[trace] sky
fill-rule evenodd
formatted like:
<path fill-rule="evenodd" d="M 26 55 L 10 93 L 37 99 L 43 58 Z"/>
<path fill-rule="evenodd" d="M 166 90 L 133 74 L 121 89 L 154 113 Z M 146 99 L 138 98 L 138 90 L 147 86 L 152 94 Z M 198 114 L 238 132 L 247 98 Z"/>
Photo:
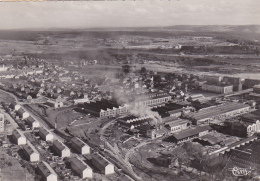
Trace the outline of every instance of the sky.
<path fill-rule="evenodd" d="M 156 27 L 180 25 L 237 25 L 260 24 L 260 0 L 169 0 L 151 0 L 121 1 L 75 1 L 53 2 L 0 2 L 0 29 L 35 29 L 42 28 L 46 29 L 53 28 L 93 28 L 116 27 Z"/>

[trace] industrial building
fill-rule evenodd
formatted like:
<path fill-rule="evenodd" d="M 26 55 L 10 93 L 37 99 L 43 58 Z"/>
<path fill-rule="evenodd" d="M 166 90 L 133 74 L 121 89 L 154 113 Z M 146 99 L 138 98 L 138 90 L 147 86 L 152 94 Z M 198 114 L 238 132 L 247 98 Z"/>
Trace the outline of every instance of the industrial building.
<path fill-rule="evenodd" d="M 165 124 L 165 127 L 169 129 L 170 131 L 170 133 L 174 133 L 187 129 L 190 124 L 190 121 L 183 119 L 176 119 L 178 120 L 174 120 Z"/>
<path fill-rule="evenodd" d="M 209 124 L 209 122 L 216 119 L 217 120 L 223 120 L 223 121 L 228 118 L 237 116 L 242 114 L 247 113 L 251 111 L 251 107 L 247 104 L 243 104 L 232 102 L 227 102 L 222 104 L 202 109 L 197 112 L 192 112 L 185 115 L 185 117 L 191 120 L 193 124 L 197 125 L 204 124 Z"/>
<path fill-rule="evenodd" d="M 233 90 L 236 91 L 241 91 L 242 89 L 242 83 L 241 78 L 234 77 L 230 77 L 224 76 L 223 78 L 223 82 L 228 85 L 233 85 Z"/>
<path fill-rule="evenodd" d="M 192 140 L 192 139 L 200 137 L 206 135 L 211 131 L 212 131 L 212 128 L 208 125 L 204 126 L 198 126 L 194 128 L 187 129 L 178 133 L 174 133 L 171 137 L 174 142 L 179 143 L 180 143 Z"/>
<path fill-rule="evenodd" d="M 42 180 L 47 181 L 58 181 L 57 174 L 55 172 L 47 162 L 42 161 L 36 166 L 38 166 L 38 170 L 41 176 L 42 176 Z"/>
<path fill-rule="evenodd" d="M 27 145 L 24 146 L 24 151 L 25 155 L 28 159 L 30 162 L 35 162 L 40 161 L 40 155 L 39 153 L 35 148 L 30 142 L 27 142 Z"/>
<path fill-rule="evenodd" d="M 70 157 L 70 149 L 65 145 L 61 142 L 57 140 L 53 141 L 53 148 L 56 153 L 61 157 L 63 158 L 66 157 Z"/>
<path fill-rule="evenodd" d="M 104 99 L 100 101 L 90 102 L 91 103 L 78 104 L 77 108 L 75 109 L 76 111 L 101 117 L 114 117 L 118 115 L 124 114 L 128 112 L 131 105 L 136 106 L 141 105 L 150 106 L 154 106 L 166 103 L 171 100 L 171 96 L 167 93 L 163 92 L 162 93 L 158 93 L 140 94 L 135 94 L 127 95 L 123 98 L 128 101 L 123 102 L 119 105 L 116 101 L 106 100 Z"/>
<path fill-rule="evenodd" d="M 249 94 L 249 98 L 253 99 L 254 100 L 258 103 L 260 103 L 260 84 L 258 85 L 253 86 L 253 92 Z"/>
<path fill-rule="evenodd" d="M 142 125 L 147 123 L 153 120 L 154 119 L 150 116 L 138 117 L 134 116 L 130 115 L 132 116 L 127 116 L 122 118 L 118 120 L 118 123 L 119 125 L 128 129 L 132 129 L 142 126 Z"/>
<path fill-rule="evenodd" d="M 233 92 L 233 85 L 218 85 L 205 83 L 205 85 L 204 83 L 201 87 L 202 90 L 212 92 L 224 94 L 224 93 L 228 93 Z"/>
<path fill-rule="evenodd" d="M 206 75 L 199 75 L 199 79 L 205 81 L 209 82 L 207 83 L 211 83 L 215 84 L 220 83 L 223 79 L 223 77 L 222 76 L 218 76 Z"/>
<path fill-rule="evenodd" d="M 42 127 L 40 128 L 39 129 L 39 134 L 41 138 L 45 141 L 52 141 L 54 138 L 53 134 L 46 130 L 46 129 Z"/>
<path fill-rule="evenodd" d="M 260 79 L 245 79 L 244 84 L 245 88 L 253 88 L 253 86 L 258 85 L 260 84 Z"/>
<path fill-rule="evenodd" d="M 95 116 L 102 117 L 112 117 L 118 115 L 123 114 L 128 112 L 128 105 L 119 106 L 115 101 L 104 100 L 98 101 L 88 103 L 78 104 L 77 108 L 74 110 L 87 114 L 91 114 Z"/>
<path fill-rule="evenodd" d="M 85 143 L 80 139 L 76 137 L 75 137 L 71 139 L 71 145 L 75 150 L 81 154 L 89 154 L 90 152 L 90 146 Z"/>
<path fill-rule="evenodd" d="M 85 162 L 80 159 L 76 157 L 74 157 L 70 159 L 70 163 L 72 170 L 78 174 L 82 179 L 88 178 L 92 178 L 93 176 L 92 168 L 88 166 Z"/>
<path fill-rule="evenodd" d="M 14 130 L 12 135 L 13 137 L 13 139 L 17 145 L 25 145 L 26 143 L 26 138 L 22 133 L 20 130 L 16 129 L 17 130 Z"/>
<path fill-rule="evenodd" d="M 159 106 L 155 108 L 152 108 L 152 111 L 158 112 L 158 114 L 162 117 L 168 117 L 179 118 L 182 114 L 191 112 L 194 109 L 190 106 L 185 106 L 180 104 L 174 103 L 168 103 L 162 106 Z"/>
<path fill-rule="evenodd" d="M 92 156 L 92 163 L 97 169 L 101 171 L 101 173 L 106 174 L 104 175 L 113 174 L 115 172 L 114 169 L 114 165 L 111 163 L 105 158 L 98 153 L 94 153 Z"/>
<path fill-rule="evenodd" d="M 39 128 L 40 126 L 40 125 L 39 121 L 32 117 L 33 116 L 28 116 L 30 117 L 26 118 L 26 122 L 31 128 L 32 129 Z"/>

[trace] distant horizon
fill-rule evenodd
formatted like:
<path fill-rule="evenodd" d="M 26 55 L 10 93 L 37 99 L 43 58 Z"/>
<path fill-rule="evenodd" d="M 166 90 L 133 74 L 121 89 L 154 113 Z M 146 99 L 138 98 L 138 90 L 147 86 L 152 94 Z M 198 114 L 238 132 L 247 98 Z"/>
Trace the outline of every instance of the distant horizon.
<path fill-rule="evenodd" d="M 210 27 L 216 26 L 220 26 L 218 27 L 225 26 L 229 27 L 248 26 L 259 26 L 260 29 L 260 24 L 250 24 L 236 25 L 232 25 L 224 24 L 222 25 L 178 25 L 160 26 L 147 26 L 125 27 L 94 27 L 84 28 L 78 27 L 80 28 L 75 27 L 71 28 L 72 27 L 62 28 L 54 28 L 56 27 L 50 28 L 30 28 L 12 29 L 0 29 L 0 31 L 29 31 L 27 30 L 34 31 L 51 31 L 68 30 L 74 30 L 78 31 L 85 30 L 93 30 L 98 29 L 102 30 L 117 29 L 136 29 L 155 28 L 153 29 L 160 28 L 168 28 L 182 26 L 194 26 L 199 27 L 212 26 Z"/>
<path fill-rule="evenodd" d="M 129 28 L 162 27 L 181 26 L 185 25 L 195 26 L 240 25 L 260 25 L 260 0 L 217 0 L 206 0 L 156 1 L 151 2 L 147 1 L 64 1 L 55 2 L 51 1 L 35 2 L 1 2 L 0 11 L 0 29 L 11 30 L 15 29 L 19 30 L 24 29 L 68 29 L 119 28 Z"/>

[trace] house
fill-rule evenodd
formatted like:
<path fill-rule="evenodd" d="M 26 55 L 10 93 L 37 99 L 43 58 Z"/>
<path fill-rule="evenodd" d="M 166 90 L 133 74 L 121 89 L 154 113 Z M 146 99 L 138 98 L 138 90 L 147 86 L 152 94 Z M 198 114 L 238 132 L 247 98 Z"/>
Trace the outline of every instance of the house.
<path fill-rule="evenodd" d="M 25 109 L 21 107 L 22 108 L 18 109 L 17 113 L 19 117 L 21 117 L 22 119 L 26 119 L 31 115 L 26 111 L 25 110 Z"/>
<path fill-rule="evenodd" d="M 89 154 L 90 152 L 90 146 L 85 143 L 80 139 L 76 137 L 75 137 L 71 139 L 71 145 L 75 150 L 81 154 Z"/>
<path fill-rule="evenodd" d="M 70 163 L 72 170 L 78 174 L 82 179 L 88 178 L 92 178 L 93 176 L 92 168 L 88 166 L 85 162 L 80 159 L 76 157 L 74 157 L 70 159 Z"/>
<path fill-rule="evenodd" d="M 42 180 L 47 181 L 58 181 L 57 174 L 55 172 L 50 166 L 47 162 L 42 161 L 42 163 L 41 161 L 38 165 L 38 170 L 41 176 L 42 176 Z"/>
<path fill-rule="evenodd" d="M 70 157 L 70 149 L 65 145 L 61 142 L 57 140 L 53 141 L 53 148 L 56 153 L 61 157 Z"/>
<path fill-rule="evenodd" d="M 185 129 L 187 129 L 190 124 L 190 121 L 183 119 L 180 119 L 176 120 L 166 123 L 165 127 L 169 129 L 171 134 L 172 133 L 173 133 L 181 131 Z"/>
<path fill-rule="evenodd" d="M 44 128 L 42 127 L 40 128 L 39 129 L 39 134 L 42 139 L 46 141 L 52 141 L 54 139 L 53 134 L 52 134 Z"/>
<path fill-rule="evenodd" d="M 30 142 L 27 142 L 27 145 L 24 146 L 24 153 L 26 157 L 27 157 L 30 162 L 36 162 L 40 160 L 40 155 L 39 153 L 35 148 Z"/>
<path fill-rule="evenodd" d="M 57 100 L 47 100 L 46 104 L 51 107 L 57 108 L 65 106 L 64 105 L 64 100 L 60 98 L 55 99 Z"/>
<path fill-rule="evenodd" d="M 30 116 L 26 119 L 26 123 L 33 129 L 41 127 L 40 126 L 40 125 L 39 121 L 34 118 L 31 116 Z"/>
<path fill-rule="evenodd" d="M 206 135 L 213 129 L 208 125 L 204 126 L 198 126 L 194 128 L 188 129 L 185 130 L 177 133 L 175 133 L 170 137 L 173 138 L 174 143 L 175 142 L 180 143 L 192 140 L 192 139 L 200 137 L 204 135 Z"/>
<path fill-rule="evenodd" d="M 92 156 L 92 164 L 104 174 L 106 175 L 111 174 L 113 174 L 115 172 L 114 169 L 114 165 L 111 163 L 105 158 L 98 153 L 94 153 Z"/>
<path fill-rule="evenodd" d="M 14 140 L 17 145 L 25 145 L 26 143 L 26 138 L 22 133 L 20 130 L 16 129 L 17 130 L 14 130 L 12 135 Z"/>

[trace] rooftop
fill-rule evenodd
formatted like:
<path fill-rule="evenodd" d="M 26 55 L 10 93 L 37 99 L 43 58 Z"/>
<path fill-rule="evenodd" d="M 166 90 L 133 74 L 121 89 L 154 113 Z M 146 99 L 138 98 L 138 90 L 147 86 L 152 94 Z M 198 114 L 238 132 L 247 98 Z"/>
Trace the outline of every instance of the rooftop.
<path fill-rule="evenodd" d="M 42 127 L 39 128 L 39 133 L 40 131 L 43 135 L 47 136 L 45 135 L 52 134 L 44 128 Z"/>
<path fill-rule="evenodd" d="M 170 125 L 168 126 L 172 127 L 180 125 L 189 123 L 189 121 L 185 119 L 177 119 L 179 120 L 175 120 L 167 123 L 166 125 Z"/>
<path fill-rule="evenodd" d="M 13 137 L 14 135 L 16 139 L 17 138 L 24 137 L 25 139 L 25 137 L 20 130 L 17 129 L 13 131 Z"/>
<path fill-rule="evenodd" d="M 176 133 L 172 135 L 177 139 L 178 140 L 179 140 L 192 136 L 199 134 L 201 132 L 209 130 L 212 130 L 212 128 L 208 125 L 204 126 L 197 126 L 196 128 L 185 130 L 176 134 Z"/>
<path fill-rule="evenodd" d="M 28 140 L 27 145 L 24 146 L 24 150 L 29 154 L 27 155 L 30 155 L 34 153 L 40 154 L 39 153 L 32 144 L 31 144 Z"/>
<path fill-rule="evenodd" d="M 105 167 L 110 164 L 111 164 L 109 161 L 98 153 L 94 153 L 92 156 L 92 160 L 93 159 L 98 162 L 98 163 L 104 167 Z"/>
<path fill-rule="evenodd" d="M 188 117 L 196 120 L 199 120 L 211 117 L 213 116 L 222 114 L 239 109 L 249 107 L 249 105 L 243 104 L 232 102 L 228 102 L 220 105 L 214 106 L 213 106 L 203 109 L 197 112 L 194 112 L 187 114 Z"/>
<path fill-rule="evenodd" d="M 57 175 L 53 169 L 51 168 L 49 164 L 43 161 L 39 163 L 38 166 L 38 167 L 45 177 L 47 177 L 52 174 L 55 175 Z"/>
<path fill-rule="evenodd" d="M 92 171 L 92 168 L 91 168 L 83 161 L 76 157 L 74 157 L 70 159 L 71 164 L 72 163 L 82 172 L 86 169 L 91 169 Z"/>
<path fill-rule="evenodd" d="M 89 147 L 87 144 L 80 139 L 76 137 L 73 137 L 71 140 L 74 144 L 81 148 L 85 146 L 88 146 Z"/>
<path fill-rule="evenodd" d="M 61 151 L 61 150 L 68 149 L 68 147 L 66 146 L 61 142 L 57 140 L 53 141 L 53 147 L 54 145 L 57 149 Z"/>

